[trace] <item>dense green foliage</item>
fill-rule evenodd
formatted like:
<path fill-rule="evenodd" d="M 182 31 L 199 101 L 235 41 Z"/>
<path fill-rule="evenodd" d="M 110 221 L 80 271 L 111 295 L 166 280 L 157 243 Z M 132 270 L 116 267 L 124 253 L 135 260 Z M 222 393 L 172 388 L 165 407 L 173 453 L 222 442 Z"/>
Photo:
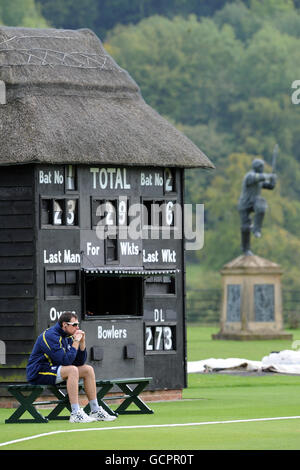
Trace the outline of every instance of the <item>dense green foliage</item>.
<path fill-rule="evenodd" d="M 197 253 L 189 253 L 189 260 L 197 259 L 208 269 L 218 269 L 226 262 L 240 254 L 239 220 L 237 206 L 243 176 L 250 167 L 252 159 L 258 156 L 267 162 L 266 170 L 270 170 L 273 149 L 276 141 L 280 148 L 277 171 L 279 176 L 276 190 L 263 193 L 269 203 L 262 239 L 253 241 L 253 249 L 257 254 L 282 264 L 286 272 L 284 278 L 289 287 L 299 289 L 299 268 L 296 261 L 300 259 L 299 221 L 300 205 L 300 184 L 299 107 L 292 102 L 292 83 L 298 78 L 300 19 L 299 11 L 288 2 L 282 2 L 282 11 L 277 12 L 281 2 L 270 2 L 252 2 L 250 10 L 242 3 L 227 4 L 212 17 L 199 19 L 195 16 L 168 18 L 156 16 L 143 20 L 135 26 L 118 26 L 108 34 L 106 47 L 120 65 L 128 70 L 140 85 L 142 93 L 147 102 L 169 119 L 204 151 L 216 165 L 216 170 L 210 173 L 197 170 L 187 172 L 186 183 L 186 200 L 196 203 L 204 202 L 206 210 L 205 243 L 204 249 Z M 270 12 L 262 7 L 264 3 L 269 4 Z"/>
<path fill-rule="evenodd" d="M 171 18 L 176 15 L 186 16 L 190 14 L 195 14 L 199 17 L 214 14 L 215 11 L 223 7 L 227 3 L 234 0 L 136 0 L 36 0 L 41 6 L 43 15 L 55 26 L 64 28 L 91 27 L 103 40 L 108 31 L 118 24 L 135 24 L 145 18 L 155 15 L 165 16 Z M 244 0 L 247 4 L 249 0 Z"/>
<path fill-rule="evenodd" d="M 65 28 L 90 27 L 103 39 L 110 30 L 118 24 L 136 24 L 143 19 L 156 15 L 172 18 L 179 15 L 183 17 L 193 14 L 199 19 L 204 16 L 210 17 L 220 10 L 234 2 L 236 0 L 36 0 L 41 7 L 43 15 L 48 19 L 48 21 L 57 27 Z M 292 9 L 294 4 L 299 7 L 299 0 L 249 0 L 240 0 L 241 6 L 249 7 L 256 13 L 259 18 L 274 13 L 283 13 Z M 240 13 L 237 13 L 237 17 L 240 17 Z M 235 16 L 235 20 L 241 21 Z"/>
<path fill-rule="evenodd" d="M 36 27 L 41 28 L 47 26 L 47 21 L 45 20 L 40 12 L 40 8 L 35 2 L 35 0 L 0 0 L 0 23 L 4 24 L 8 26 L 15 26 Z"/>

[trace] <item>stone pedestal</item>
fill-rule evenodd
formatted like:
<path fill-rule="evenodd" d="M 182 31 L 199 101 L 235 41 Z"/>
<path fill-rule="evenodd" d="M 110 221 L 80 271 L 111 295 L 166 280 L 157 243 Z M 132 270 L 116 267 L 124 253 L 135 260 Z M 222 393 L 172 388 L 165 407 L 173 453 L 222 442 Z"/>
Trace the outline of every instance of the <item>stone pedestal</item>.
<path fill-rule="evenodd" d="M 282 270 L 279 265 L 255 255 L 249 256 L 242 255 L 226 264 L 221 271 L 223 288 L 223 294 L 221 312 L 221 325 L 220 332 L 212 336 L 215 339 L 253 340 L 260 339 L 292 339 L 293 336 L 283 331 L 281 278 Z"/>

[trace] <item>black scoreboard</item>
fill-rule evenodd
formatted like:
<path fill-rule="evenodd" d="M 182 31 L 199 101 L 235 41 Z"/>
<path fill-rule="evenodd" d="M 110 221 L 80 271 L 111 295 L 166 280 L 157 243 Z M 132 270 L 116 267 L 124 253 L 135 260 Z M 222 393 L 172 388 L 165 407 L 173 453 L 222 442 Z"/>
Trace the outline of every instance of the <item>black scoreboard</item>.
<path fill-rule="evenodd" d="M 184 292 L 184 256 L 182 231 L 183 219 L 183 170 L 170 168 L 93 166 L 83 165 L 39 166 L 34 166 L 34 198 L 36 229 L 36 278 L 37 314 L 36 335 L 55 323 L 63 311 L 72 311 L 78 315 L 82 329 L 86 331 L 89 362 L 94 366 L 97 377 L 107 377 L 152 376 L 151 389 L 181 389 L 186 386 L 185 355 Z"/>

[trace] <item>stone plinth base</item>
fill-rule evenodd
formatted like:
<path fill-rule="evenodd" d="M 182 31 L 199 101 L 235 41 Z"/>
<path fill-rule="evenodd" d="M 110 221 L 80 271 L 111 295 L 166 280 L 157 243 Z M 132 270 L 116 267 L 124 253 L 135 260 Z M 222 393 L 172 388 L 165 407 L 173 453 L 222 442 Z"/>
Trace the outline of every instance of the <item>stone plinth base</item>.
<path fill-rule="evenodd" d="M 238 340 L 243 341 L 247 340 L 270 339 L 285 339 L 292 340 L 293 336 L 283 331 L 282 306 L 281 280 L 282 270 L 280 265 L 255 255 L 248 256 L 242 255 L 226 264 L 221 271 L 223 288 L 222 307 L 221 313 L 220 332 L 212 336 L 213 339 L 219 339 Z"/>

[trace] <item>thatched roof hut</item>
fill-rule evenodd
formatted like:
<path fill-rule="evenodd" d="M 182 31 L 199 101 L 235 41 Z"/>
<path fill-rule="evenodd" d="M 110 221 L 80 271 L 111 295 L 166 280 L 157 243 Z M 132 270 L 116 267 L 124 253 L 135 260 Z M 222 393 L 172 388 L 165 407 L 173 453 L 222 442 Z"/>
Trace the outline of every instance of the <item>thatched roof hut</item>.
<path fill-rule="evenodd" d="M 5 84 L 6 93 L 5 104 L 0 104 L 0 164 L 45 163 L 49 164 L 74 163 L 152 166 L 168 166 L 190 168 L 196 167 L 213 168 L 212 163 L 193 143 L 144 102 L 137 85 L 125 70 L 121 69 L 107 53 L 98 38 L 92 31 L 85 29 L 75 31 L 50 29 L 32 29 L 9 27 L 0 27 L 0 78 Z"/>

